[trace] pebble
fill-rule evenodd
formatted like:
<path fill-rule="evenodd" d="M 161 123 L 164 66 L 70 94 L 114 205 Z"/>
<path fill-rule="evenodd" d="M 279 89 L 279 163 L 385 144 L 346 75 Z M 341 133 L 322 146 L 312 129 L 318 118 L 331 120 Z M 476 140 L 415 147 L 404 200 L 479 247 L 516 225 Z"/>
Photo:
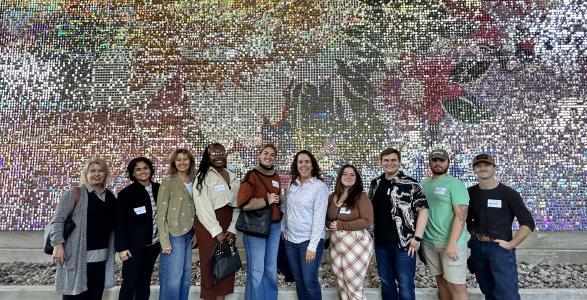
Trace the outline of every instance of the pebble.
<path fill-rule="evenodd" d="M 520 288 L 571 288 L 582 289 L 587 288 L 587 264 L 581 265 L 554 265 L 519 263 L 518 268 Z M 50 263 L 36 263 L 14 262 L 12 263 L 0 263 L 0 285 L 54 285 L 55 266 Z M 424 265 L 418 264 L 415 279 L 416 288 L 436 288 L 435 279 L 429 274 L 428 270 Z M 328 264 L 322 264 L 319 270 L 319 280 L 322 287 L 336 287 L 336 279 Z M 380 288 L 380 283 L 375 265 L 373 264 L 369 267 L 365 282 L 365 287 L 374 288 Z M 192 273 L 192 285 L 200 286 L 200 275 L 198 263 L 194 262 Z M 235 286 L 245 286 L 245 265 L 241 270 L 237 272 Z M 473 274 L 467 274 L 467 287 L 474 288 L 478 286 Z M 294 284 L 285 282 L 283 276 L 279 274 L 278 281 L 280 287 L 294 287 Z M 158 267 L 156 264 L 152 279 L 152 285 L 158 285 Z M 121 281 L 121 265 L 117 265 L 116 279 L 119 286 Z"/>

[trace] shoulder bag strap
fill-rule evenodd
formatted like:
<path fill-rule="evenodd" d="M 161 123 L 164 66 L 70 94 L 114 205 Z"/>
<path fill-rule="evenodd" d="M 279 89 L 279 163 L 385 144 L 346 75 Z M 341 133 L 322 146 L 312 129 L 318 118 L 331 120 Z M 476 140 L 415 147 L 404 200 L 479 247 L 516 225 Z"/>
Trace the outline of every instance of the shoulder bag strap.
<path fill-rule="evenodd" d="M 270 190 L 267 185 L 257 171 L 252 171 L 257 175 L 258 179 L 259 179 L 266 190 L 267 193 L 270 193 Z"/>
<path fill-rule="evenodd" d="M 69 215 L 71 217 L 72 214 L 80 200 L 81 194 L 81 188 L 79 187 L 74 187 L 74 208 L 73 206 L 72 210 Z"/>

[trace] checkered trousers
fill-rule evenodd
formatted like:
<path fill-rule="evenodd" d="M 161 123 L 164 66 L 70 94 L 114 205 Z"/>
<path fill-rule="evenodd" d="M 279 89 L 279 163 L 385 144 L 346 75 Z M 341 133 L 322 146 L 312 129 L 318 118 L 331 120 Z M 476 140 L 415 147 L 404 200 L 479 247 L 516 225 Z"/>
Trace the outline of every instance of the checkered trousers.
<path fill-rule="evenodd" d="M 333 231 L 330 237 L 331 241 L 330 254 L 332 271 L 336 276 L 340 294 L 342 300 L 353 299 L 366 299 L 363 289 L 363 284 L 373 252 L 373 241 L 367 230 L 359 230 L 355 231 Z"/>

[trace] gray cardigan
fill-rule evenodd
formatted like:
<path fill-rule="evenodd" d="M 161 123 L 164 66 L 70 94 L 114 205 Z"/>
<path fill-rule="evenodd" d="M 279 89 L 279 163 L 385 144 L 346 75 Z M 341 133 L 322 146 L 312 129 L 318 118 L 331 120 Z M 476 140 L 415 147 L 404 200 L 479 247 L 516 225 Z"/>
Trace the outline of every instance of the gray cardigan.
<path fill-rule="evenodd" d="M 57 205 L 54 218 L 51 222 L 52 228 L 51 241 L 51 245 L 61 244 L 65 242 L 64 251 L 64 263 L 57 266 L 55 277 L 56 292 L 63 295 L 77 295 L 87 290 L 87 243 L 86 239 L 87 225 L 88 194 L 85 186 L 81 186 L 79 203 L 75 205 L 75 192 L 73 189 L 64 192 L 60 200 Z M 114 235 L 111 233 L 109 244 L 109 252 L 106 264 L 105 288 L 112 288 L 115 284 L 114 273 L 115 275 L 115 264 Z M 72 215 L 72 218 L 76 226 L 66 242 L 64 240 L 63 234 L 64 222 L 70 213 L 74 208 L 74 204 L 75 208 Z"/>

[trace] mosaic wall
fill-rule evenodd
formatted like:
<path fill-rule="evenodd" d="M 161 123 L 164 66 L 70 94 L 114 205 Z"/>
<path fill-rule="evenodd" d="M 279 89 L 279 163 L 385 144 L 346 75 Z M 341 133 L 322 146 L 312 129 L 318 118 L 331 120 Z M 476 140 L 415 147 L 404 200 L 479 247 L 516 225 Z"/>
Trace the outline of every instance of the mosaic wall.
<path fill-rule="evenodd" d="M 585 1 L 493 0 L 383 1 L 267 0 L 183 1 L 63 0 L 27 1 L 1 0 L 0 13 L 0 230 L 39 230 L 47 223 L 63 190 L 78 182 L 82 162 L 95 155 L 111 161 L 114 176 L 110 185 L 115 191 L 128 184 L 124 171 L 127 161 L 140 154 L 153 158 L 157 167 L 156 180 L 163 178 L 169 154 L 177 147 L 189 147 L 199 156 L 205 144 L 220 141 L 229 149 L 229 167 L 241 175 L 254 165 L 259 144 L 272 141 L 279 146 L 279 170 L 286 173 L 295 151 L 308 148 L 316 154 L 330 184 L 339 166 L 349 161 L 359 166 L 366 179 L 378 174 L 378 152 L 391 145 L 403 150 L 404 171 L 419 179 L 429 176 L 426 155 L 433 148 L 444 147 L 453 155 L 450 172 L 470 185 L 476 182 L 469 163 L 474 155 L 487 151 L 498 157 L 498 178 L 519 190 L 534 214 L 539 230 L 587 230 L 586 146 L 587 8 Z"/>

